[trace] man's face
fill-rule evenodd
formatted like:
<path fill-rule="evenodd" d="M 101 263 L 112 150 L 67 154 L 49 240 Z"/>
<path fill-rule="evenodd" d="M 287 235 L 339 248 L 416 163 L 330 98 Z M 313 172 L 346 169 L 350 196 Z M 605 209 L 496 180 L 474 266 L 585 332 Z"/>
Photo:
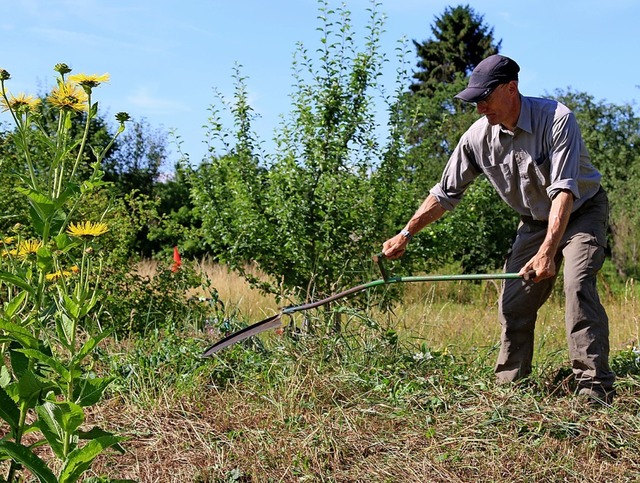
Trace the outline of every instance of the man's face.
<path fill-rule="evenodd" d="M 508 127 L 512 127 L 514 112 L 514 92 L 518 92 L 514 81 L 497 86 L 489 96 L 481 101 L 477 102 L 476 107 L 478 113 L 485 116 L 490 125 L 502 124 Z M 514 121 L 517 122 L 517 113 Z"/>

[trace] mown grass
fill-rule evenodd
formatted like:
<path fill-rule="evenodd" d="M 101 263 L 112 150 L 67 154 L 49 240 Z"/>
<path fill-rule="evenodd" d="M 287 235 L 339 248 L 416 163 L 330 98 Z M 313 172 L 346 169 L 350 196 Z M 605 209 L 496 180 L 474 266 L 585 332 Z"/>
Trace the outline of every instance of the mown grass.
<path fill-rule="evenodd" d="M 534 376 L 527 385 L 496 386 L 491 373 L 497 349 L 496 290 L 493 285 L 413 286 L 405 293 L 405 303 L 390 311 L 341 309 L 341 332 L 333 331 L 334 314 L 318 311 L 307 315 L 313 331 L 286 330 L 239 344 L 206 361 L 198 357 L 204 347 L 221 335 L 215 331 L 222 325 L 256 321 L 270 313 L 242 318 L 245 300 L 251 300 L 250 305 L 276 310 L 273 300 L 252 293 L 227 271 L 216 268 L 220 277 L 213 287 L 238 286 L 206 331 L 195 331 L 178 323 L 149 331 L 143 338 L 114 341 L 105 349 L 102 370 L 119 376 L 108 399 L 92 415 L 92 421 L 128 436 L 127 454 L 103 457 L 94 471 L 147 482 L 294 481 L 369 482 L 640 481 L 640 362 L 632 347 L 638 345 L 637 295 L 633 289 L 605 296 L 612 324 L 612 362 L 618 374 L 617 398 L 611 407 L 592 407 L 573 395 L 566 359 L 561 298 L 556 294 L 540 316 Z M 291 325 L 301 325 L 302 314 Z"/>

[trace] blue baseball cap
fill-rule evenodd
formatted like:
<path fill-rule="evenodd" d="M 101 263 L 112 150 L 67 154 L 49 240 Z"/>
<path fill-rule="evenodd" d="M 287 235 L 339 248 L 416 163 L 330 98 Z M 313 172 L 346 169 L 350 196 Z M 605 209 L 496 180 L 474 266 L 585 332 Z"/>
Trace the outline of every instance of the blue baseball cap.
<path fill-rule="evenodd" d="M 520 68 L 515 61 L 507 57 L 497 54 L 488 57 L 480 62 L 474 69 L 469 79 L 467 88 L 460 92 L 454 97 L 467 102 L 478 102 L 489 96 L 498 85 L 514 80 L 518 81 L 518 73 Z"/>

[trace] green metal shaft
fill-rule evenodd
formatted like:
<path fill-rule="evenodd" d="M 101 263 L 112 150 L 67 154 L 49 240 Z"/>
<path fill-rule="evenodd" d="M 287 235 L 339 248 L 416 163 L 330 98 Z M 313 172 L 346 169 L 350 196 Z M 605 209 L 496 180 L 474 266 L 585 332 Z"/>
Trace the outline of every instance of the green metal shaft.
<path fill-rule="evenodd" d="M 516 273 L 495 273 L 491 274 L 473 274 L 439 275 L 411 276 L 403 277 L 393 277 L 386 279 L 378 279 L 352 288 L 318 301 L 301 305 L 287 307 L 283 309 L 282 314 L 288 314 L 317 307 L 376 286 L 395 283 L 426 282 L 468 280 L 516 279 L 524 279 L 524 277 Z"/>

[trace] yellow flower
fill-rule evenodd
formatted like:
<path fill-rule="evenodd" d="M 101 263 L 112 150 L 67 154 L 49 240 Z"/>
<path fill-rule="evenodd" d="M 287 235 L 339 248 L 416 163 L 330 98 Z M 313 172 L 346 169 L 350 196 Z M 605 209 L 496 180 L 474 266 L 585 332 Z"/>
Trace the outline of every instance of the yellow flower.
<path fill-rule="evenodd" d="M 20 257 L 25 258 L 31 254 L 35 254 L 38 249 L 42 247 L 42 242 L 37 240 L 29 240 L 25 241 L 21 241 L 17 248 L 17 255 Z"/>
<path fill-rule="evenodd" d="M 11 237 L 7 237 L 3 239 L 2 240 L 2 244 L 7 245 L 11 245 L 15 241 L 15 237 L 13 237 L 9 236 Z"/>
<path fill-rule="evenodd" d="M 87 111 L 88 109 L 87 103 L 88 97 L 84 90 L 72 84 L 67 82 L 61 83 L 54 89 L 48 97 L 49 102 L 54 106 L 62 110 L 69 111 Z"/>
<path fill-rule="evenodd" d="M 71 223 L 67 229 L 67 233 L 72 236 L 79 237 L 96 237 L 102 235 L 108 231 L 109 229 L 106 223 L 99 222 L 93 223 L 94 222 L 86 221 L 88 222 Z"/>
<path fill-rule="evenodd" d="M 64 271 L 58 270 L 58 271 L 51 273 L 45 275 L 45 279 L 49 281 L 54 281 L 64 277 L 69 277 L 72 273 L 68 271 Z"/>
<path fill-rule="evenodd" d="M 40 98 L 35 98 L 31 95 L 27 95 L 23 93 L 21 93 L 16 96 L 11 95 L 8 100 L 3 97 L 0 101 L 2 105 L 2 112 L 7 111 L 11 109 L 15 112 L 35 111 L 41 102 Z"/>
<path fill-rule="evenodd" d="M 94 74 L 90 75 L 84 74 L 76 74 L 69 76 L 69 81 L 76 83 L 84 87 L 93 88 L 98 86 L 102 83 L 109 81 L 110 77 L 108 73 L 101 75 Z"/>
<path fill-rule="evenodd" d="M 17 254 L 18 253 L 16 249 L 13 249 L 9 250 L 3 250 L 2 253 L 2 257 L 6 257 L 10 256 L 15 257 Z"/>

